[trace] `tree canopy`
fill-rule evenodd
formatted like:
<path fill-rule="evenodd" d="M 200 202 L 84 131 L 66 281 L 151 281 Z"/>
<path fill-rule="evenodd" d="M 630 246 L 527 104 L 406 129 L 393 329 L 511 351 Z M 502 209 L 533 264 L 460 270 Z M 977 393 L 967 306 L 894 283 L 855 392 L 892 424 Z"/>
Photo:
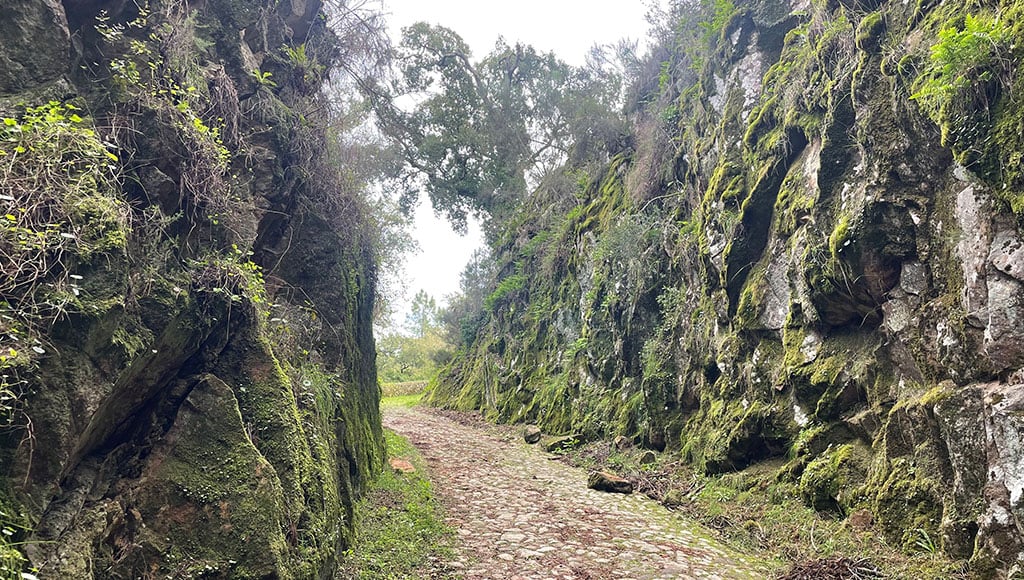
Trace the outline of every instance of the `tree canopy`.
<path fill-rule="evenodd" d="M 427 193 L 436 212 L 448 218 L 456 229 L 464 230 L 469 214 L 503 218 L 525 195 L 530 185 L 538 183 L 544 174 L 571 158 L 602 156 L 621 139 L 621 118 L 615 112 L 620 91 L 620 77 L 595 67 L 574 67 L 558 59 L 553 53 L 544 53 L 524 44 L 509 45 L 500 39 L 490 53 L 477 62 L 460 36 L 446 27 L 419 23 L 405 29 L 393 56 L 397 72 L 389 83 L 367 83 L 363 88 L 377 117 L 379 127 L 398 147 L 406 167 L 400 176 L 404 186 L 403 206 L 412 208 L 421 189 Z"/>

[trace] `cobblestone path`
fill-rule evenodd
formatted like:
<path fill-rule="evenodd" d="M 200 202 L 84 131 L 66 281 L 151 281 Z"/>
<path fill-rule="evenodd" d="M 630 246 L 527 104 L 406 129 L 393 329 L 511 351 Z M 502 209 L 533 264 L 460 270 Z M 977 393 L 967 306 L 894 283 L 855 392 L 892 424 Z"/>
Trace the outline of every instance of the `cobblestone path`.
<path fill-rule="evenodd" d="M 550 459 L 550 455 L 497 428 L 458 422 L 428 408 L 396 408 L 385 411 L 385 426 L 408 438 L 420 450 L 427 462 L 435 492 L 458 535 L 458 558 L 447 567 L 469 580 L 483 579 L 522 580 L 607 580 L 681 578 L 762 578 L 753 565 L 712 539 L 697 525 L 684 521 L 647 497 L 597 492 L 586 488 L 587 473 Z"/>

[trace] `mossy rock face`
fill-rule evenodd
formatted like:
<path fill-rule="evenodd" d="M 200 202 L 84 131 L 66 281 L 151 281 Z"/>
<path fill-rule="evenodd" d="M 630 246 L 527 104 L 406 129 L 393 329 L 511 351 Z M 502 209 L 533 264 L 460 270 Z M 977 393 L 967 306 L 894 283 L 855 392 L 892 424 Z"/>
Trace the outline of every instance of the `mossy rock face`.
<path fill-rule="evenodd" d="M 940 531 L 947 509 L 952 509 L 948 488 L 943 482 L 949 479 L 950 468 L 946 455 L 946 443 L 942 438 L 932 410 L 933 402 L 925 397 L 902 403 L 891 410 L 876 443 L 876 455 L 864 488 L 864 495 L 873 501 L 876 518 L 882 530 L 891 541 L 911 552 L 919 549 L 919 540 L 926 536 L 940 542 Z"/>
<path fill-rule="evenodd" d="M 864 481 L 866 474 L 865 460 L 870 455 L 865 449 L 849 444 L 843 444 L 817 455 L 805 468 L 799 482 L 800 493 L 808 503 L 817 510 L 847 513 L 854 504 L 856 491 Z"/>
<path fill-rule="evenodd" d="M 549 186 L 534 193 L 494 249 L 502 280 L 516 280 L 515 291 L 501 293 L 501 308 L 479 315 L 460 352 L 432 385 L 431 404 L 481 411 L 496 420 L 536 422 L 548 432 L 628 437 L 675 451 L 701 471 L 724 472 L 767 465 L 791 454 L 777 475 L 819 510 L 842 513 L 870 509 L 887 539 L 911 551 L 934 548 L 1004 573 L 1019 552 L 995 523 L 1001 504 L 986 496 L 1020 468 L 1014 452 L 996 469 L 985 445 L 998 423 L 1004 441 L 1015 441 L 1024 428 L 986 394 L 1015 387 L 1024 361 L 1020 329 L 1024 327 L 1024 269 L 1021 265 L 1021 110 L 1020 46 L 1019 1 L 986 8 L 958 1 L 906 3 L 884 0 L 836 0 L 799 5 L 753 1 L 721 6 L 714 15 L 724 23 L 696 44 L 680 35 L 663 48 L 670 57 L 652 94 L 632 147 L 604 164 L 562 176 L 572 187 Z M 983 62 L 946 62 L 977 83 L 913 97 L 932 80 L 956 81 L 940 67 L 959 39 L 991 57 L 998 46 L 1004 57 Z"/>
<path fill-rule="evenodd" d="M 856 40 L 857 47 L 862 50 L 870 52 L 877 50 L 881 37 L 885 30 L 886 25 L 884 16 L 881 11 L 878 11 L 865 15 L 858 26 Z"/>
<path fill-rule="evenodd" d="M 939 537 L 939 525 L 942 519 L 943 505 L 939 482 L 930 479 L 910 461 L 901 459 L 891 464 L 888 476 L 872 490 L 875 494 L 874 509 L 883 532 L 894 542 L 910 552 L 917 548 L 917 541 L 925 534 L 933 539 Z"/>
<path fill-rule="evenodd" d="M 111 174 L 109 183 L 80 178 L 61 218 L 62 239 L 74 239 L 75 250 L 58 258 L 40 286 L 54 312 L 20 311 L 20 303 L 3 294 L 0 372 L 7 386 L 10 335 L 33 332 L 18 340 L 38 347 L 18 384 L 20 422 L 0 435 L 2 512 L 17 513 L 30 562 L 54 577 L 137 577 L 330 578 L 352 533 L 353 505 L 367 479 L 383 467 L 383 449 L 372 331 L 375 271 L 371 228 L 357 196 L 327 160 L 326 121 L 308 113 L 320 90 L 276 54 L 299 33 L 321 65 L 330 68 L 335 41 L 316 2 L 271 4 L 217 0 L 184 10 L 175 2 L 109 3 L 100 21 L 98 3 L 16 0 L 0 25 L 0 104 L 7 128 L 40 105 L 46 127 L 71 127 Z M 278 86 L 257 86 L 252 70 L 262 57 Z M 132 111 L 132 131 L 118 130 L 127 110 Z"/>
<path fill-rule="evenodd" d="M 32 90 L 40 85 L 56 81 L 69 71 L 68 54 L 71 47 L 70 34 L 62 5 L 57 2 L 44 2 L 33 0 L 16 0 L 5 4 L 3 21 L 0 25 L 0 38 L 4 39 L 0 49 L 0 97 Z"/>
<path fill-rule="evenodd" d="M 741 401 L 728 405 L 713 403 L 707 412 L 698 413 L 688 421 L 681 434 L 682 454 L 708 473 L 720 473 L 742 469 L 755 462 L 783 455 L 793 435 L 792 430 L 794 426 L 779 409 L 768 406 L 762 402 Z"/>
<path fill-rule="evenodd" d="M 158 446 L 144 476 L 145 483 L 137 491 L 138 503 L 132 507 L 141 517 L 135 526 L 145 526 L 140 532 L 144 552 L 166 550 L 170 554 L 160 560 L 163 573 L 172 573 L 184 564 L 188 574 L 213 574 L 219 577 L 260 578 L 269 576 L 288 577 L 288 540 L 284 534 L 290 525 L 281 517 L 286 513 L 284 493 L 276 471 L 253 444 L 238 409 L 232 389 L 214 376 L 207 376 L 200 379 L 183 403 L 165 444 Z M 122 566 L 125 571 L 133 570 L 138 561 Z"/>

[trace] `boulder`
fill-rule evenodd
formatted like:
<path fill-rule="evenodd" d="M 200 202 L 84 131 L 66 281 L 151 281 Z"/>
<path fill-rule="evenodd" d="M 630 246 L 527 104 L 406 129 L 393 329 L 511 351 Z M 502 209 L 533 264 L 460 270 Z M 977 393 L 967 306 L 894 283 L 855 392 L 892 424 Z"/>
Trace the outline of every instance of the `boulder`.
<path fill-rule="evenodd" d="M 529 444 L 535 444 L 539 442 L 541 438 L 541 431 L 539 427 L 534 425 L 527 425 L 523 431 L 523 437 L 525 442 Z"/>
<path fill-rule="evenodd" d="M 601 471 L 595 471 L 590 473 L 588 480 L 588 488 L 606 492 L 629 494 L 633 492 L 633 485 L 630 481 L 610 473 Z"/>
<path fill-rule="evenodd" d="M 549 452 L 564 451 L 577 446 L 582 442 L 581 436 L 577 434 L 555 437 L 548 440 L 544 444 L 545 450 Z"/>
<path fill-rule="evenodd" d="M 649 465 L 655 463 L 657 459 L 656 453 L 647 449 L 640 457 L 638 462 L 642 465 Z"/>
<path fill-rule="evenodd" d="M 59 0 L 14 0 L 4 3 L 4 16 L 0 20 L 0 62 L 0 95 L 8 95 L 26 91 L 59 78 L 68 71 L 68 55 L 70 51 L 70 35 L 63 5 Z"/>

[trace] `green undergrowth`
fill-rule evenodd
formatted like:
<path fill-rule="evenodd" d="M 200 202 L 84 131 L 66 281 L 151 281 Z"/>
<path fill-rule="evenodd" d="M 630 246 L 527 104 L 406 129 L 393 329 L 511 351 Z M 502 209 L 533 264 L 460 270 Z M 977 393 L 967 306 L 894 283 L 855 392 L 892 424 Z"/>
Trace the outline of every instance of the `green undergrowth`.
<path fill-rule="evenodd" d="M 338 578 L 376 580 L 423 578 L 440 579 L 454 577 L 437 570 L 453 556 L 454 534 L 443 521 L 439 507 L 435 501 L 423 458 L 407 439 L 389 430 L 385 431 L 388 456 L 406 458 L 415 466 L 416 472 L 404 474 L 389 468 L 370 484 L 365 494 L 356 507 L 355 535 L 352 547 L 346 554 Z M 413 406 L 418 400 L 419 395 L 386 399 L 381 405 Z"/>
<path fill-rule="evenodd" d="M 865 562 L 866 569 L 874 568 L 877 578 L 906 579 L 967 579 L 962 564 L 942 557 L 935 548 L 937 540 L 923 531 L 913 553 L 902 552 L 887 543 L 872 516 L 867 511 L 855 512 L 844 517 L 827 512 L 818 512 L 804 505 L 798 482 L 786 480 L 783 461 L 763 462 L 743 471 L 712 476 L 699 474 L 673 453 L 656 454 L 654 463 L 640 463 L 644 450 L 632 447 L 618 452 L 608 441 L 598 441 L 564 452 L 564 461 L 579 467 L 610 470 L 633 481 L 638 492 L 644 493 L 708 529 L 713 536 L 739 552 L 753 555 L 765 562 L 774 574 L 783 576 L 794 565 L 829 558 L 845 558 Z"/>
<path fill-rule="evenodd" d="M 386 396 L 380 401 L 381 409 L 401 407 L 412 407 L 417 405 L 420 403 L 423 396 L 423 392 L 416 392 L 418 393 L 390 396 Z"/>

